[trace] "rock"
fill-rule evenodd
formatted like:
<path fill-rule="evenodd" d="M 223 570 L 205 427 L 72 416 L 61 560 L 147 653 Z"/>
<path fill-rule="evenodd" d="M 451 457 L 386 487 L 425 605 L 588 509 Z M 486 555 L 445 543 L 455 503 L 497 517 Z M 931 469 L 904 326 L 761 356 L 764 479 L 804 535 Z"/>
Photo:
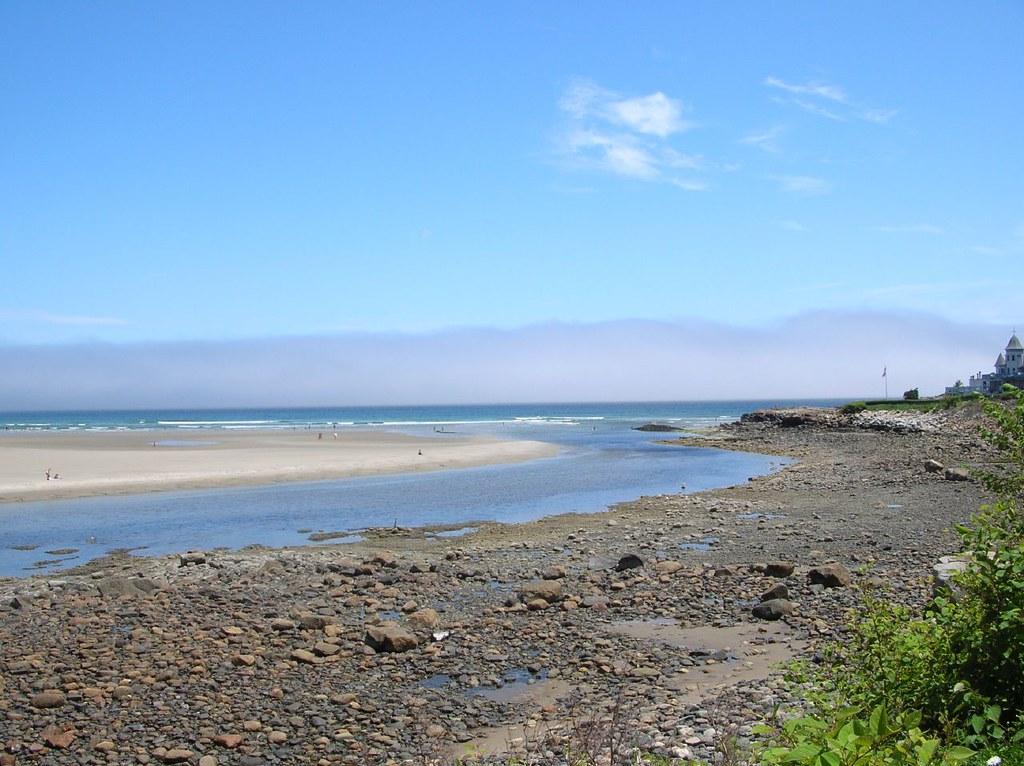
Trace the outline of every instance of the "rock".
<path fill-rule="evenodd" d="M 521 586 L 519 590 L 520 599 L 526 603 L 538 599 L 542 599 L 547 602 L 552 603 L 559 601 L 563 598 L 563 588 L 561 582 L 550 580 L 535 580 Z"/>
<path fill-rule="evenodd" d="M 794 606 L 792 602 L 786 599 L 776 598 L 764 602 L 755 606 L 752 610 L 752 615 L 756 618 L 763 620 L 774 621 L 778 620 L 785 616 L 792 614 L 794 610 Z"/>
<path fill-rule="evenodd" d="M 301 628 L 307 630 L 321 631 L 330 623 L 331 619 L 323 615 L 311 614 L 303 614 L 298 618 L 298 622 Z"/>
<path fill-rule="evenodd" d="M 179 567 L 183 567 L 191 565 L 201 565 L 206 563 L 206 554 L 202 552 L 188 552 L 179 556 Z"/>
<path fill-rule="evenodd" d="M 546 568 L 541 576 L 545 580 L 557 580 L 565 578 L 566 574 L 565 567 L 558 565 L 557 565 Z"/>
<path fill-rule="evenodd" d="M 235 749 L 241 744 L 244 738 L 243 735 L 235 734 L 220 734 L 213 737 L 213 740 L 216 745 L 229 749 Z"/>
<path fill-rule="evenodd" d="M 620 557 L 615 567 L 615 571 L 621 572 L 632 569 L 644 567 L 644 561 L 636 554 L 630 553 Z"/>
<path fill-rule="evenodd" d="M 253 665 L 257 662 L 257 656 L 250 654 L 240 654 L 234 656 L 231 661 L 233 665 L 240 667 L 249 667 Z"/>
<path fill-rule="evenodd" d="M 340 647 L 338 645 L 325 642 L 318 642 L 314 647 L 314 651 L 318 656 L 325 657 L 332 656 L 336 654 L 340 651 Z"/>
<path fill-rule="evenodd" d="M 400 653 L 411 650 L 417 647 L 419 642 L 415 635 L 407 631 L 396 623 L 392 622 L 384 622 L 379 625 L 367 627 L 364 642 L 378 652 Z"/>
<path fill-rule="evenodd" d="M 788 578 L 793 574 L 795 567 L 792 563 L 777 561 L 766 563 L 764 571 L 767 576 L 778 578 Z"/>
<path fill-rule="evenodd" d="M 285 732 L 278 730 L 272 730 L 267 736 L 268 741 L 272 744 L 281 744 L 287 741 L 287 735 Z"/>
<path fill-rule="evenodd" d="M 821 585 L 827 588 L 844 587 L 848 587 L 852 582 L 852 577 L 849 571 L 843 565 L 836 563 L 832 563 L 813 568 L 808 571 L 807 578 L 809 583 L 813 585 Z"/>
<path fill-rule="evenodd" d="M 656 563 L 655 566 L 655 571 L 661 574 L 674 574 L 683 568 L 683 564 L 681 562 L 673 560 L 664 560 Z"/>
<path fill-rule="evenodd" d="M 760 601 L 763 602 L 771 601 L 777 599 L 789 599 L 789 592 L 788 587 L 784 584 L 778 583 L 760 596 Z"/>
<path fill-rule="evenodd" d="M 971 481 L 971 476 L 966 470 L 955 468 L 946 468 L 943 474 L 944 478 L 949 481 L 953 481 L 964 482 Z"/>
<path fill-rule="evenodd" d="M 111 576 L 99 580 L 95 584 L 101 597 L 147 597 L 161 588 L 159 584 L 146 578 L 138 577 L 134 578 L 115 576 Z"/>
<path fill-rule="evenodd" d="M 933 459 L 929 459 L 924 462 L 924 467 L 927 472 L 932 473 L 936 473 L 944 471 L 944 465 L 938 461 Z"/>
<path fill-rule="evenodd" d="M 58 690 L 46 690 L 32 695 L 30 699 L 30 703 L 33 707 L 43 709 L 59 708 L 65 705 L 66 699 L 64 694 Z"/>
<path fill-rule="evenodd" d="M 438 724 L 432 724 L 427 727 L 426 732 L 427 736 L 434 738 L 437 738 L 445 736 L 446 731 L 444 727 Z"/>
<path fill-rule="evenodd" d="M 164 752 L 163 754 L 156 756 L 165 763 L 180 763 L 189 761 L 193 756 L 193 752 L 189 750 L 181 748 L 174 748 Z"/>
<path fill-rule="evenodd" d="M 291 652 L 291 658 L 299 662 L 306 664 L 317 664 L 323 661 L 318 657 L 314 653 L 304 649 L 296 649 Z"/>
<path fill-rule="evenodd" d="M 66 727 L 56 724 L 50 724 L 42 730 L 41 735 L 44 742 L 52 748 L 59 749 L 66 749 L 70 747 L 76 736 L 76 730 L 72 727 Z"/>
<path fill-rule="evenodd" d="M 685 429 L 669 425 L 651 422 L 640 426 L 633 427 L 633 430 L 644 432 L 681 432 Z"/>
<path fill-rule="evenodd" d="M 96 742 L 93 746 L 93 750 L 94 749 L 101 752 L 108 752 L 112 751 L 116 749 L 116 744 L 111 740 L 107 739 Z"/>
<path fill-rule="evenodd" d="M 296 626 L 293 621 L 285 618 L 274 618 L 271 622 L 270 626 L 272 630 L 279 632 L 285 632 L 294 630 Z"/>
<path fill-rule="evenodd" d="M 431 629 L 437 625 L 439 618 L 437 611 L 432 608 L 425 608 L 414 612 L 407 617 L 407 621 L 415 628 L 420 629 Z"/>
<path fill-rule="evenodd" d="M 205 755 L 200 758 L 198 762 L 198 766 L 218 766 L 218 761 L 216 757 L 211 755 Z"/>
<path fill-rule="evenodd" d="M 942 556 L 932 568 L 933 576 L 933 595 L 952 595 L 956 600 L 960 595 L 960 591 L 952 579 L 958 574 L 966 570 L 969 564 L 969 559 L 965 556 Z"/>

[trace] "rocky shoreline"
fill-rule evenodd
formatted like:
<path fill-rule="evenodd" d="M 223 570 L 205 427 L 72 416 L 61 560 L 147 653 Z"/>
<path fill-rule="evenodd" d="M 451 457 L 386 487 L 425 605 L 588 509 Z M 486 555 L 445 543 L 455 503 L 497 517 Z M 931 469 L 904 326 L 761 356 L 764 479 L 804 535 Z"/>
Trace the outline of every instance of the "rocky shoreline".
<path fill-rule="evenodd" d="M 790 657 L 811 657 L 824 640 L 842 637 L 844 612 L 857 606 L 861 586 L 878 587 L 905 604 L 920 605 L 930 596 L 932 565 L 958 547 L 952 526 L 973 514 L 985 498 L 978 484 L 947 478 L 948 472 L 985 463 L 991 455 L 977 436 L 978 413 L 963 409 L 934 415 L 840 414 L 830 410 L 762 414 L 680 443 L 792 456 L 798 461 L 775 474 L 735 487 L 698 494 L 645 497 L 596 514 L 559 516 L 521 525 L 481 524 L 464 537 L 442 538 L 408 530 L 378 530 L 358 544 L 273 550 L 210 551 L 160 558 L 109 557 L 63 574 L 0 583 L 0 766 L 19 764 L 426 764 L 526 747 L 540 763 L 570 740 L 578 750 L 615 731 L 628 744 L 672 759 L 717 761 L 726 738 L 749 742 L 752 724 L 792 704 L 776 666 Z"/>

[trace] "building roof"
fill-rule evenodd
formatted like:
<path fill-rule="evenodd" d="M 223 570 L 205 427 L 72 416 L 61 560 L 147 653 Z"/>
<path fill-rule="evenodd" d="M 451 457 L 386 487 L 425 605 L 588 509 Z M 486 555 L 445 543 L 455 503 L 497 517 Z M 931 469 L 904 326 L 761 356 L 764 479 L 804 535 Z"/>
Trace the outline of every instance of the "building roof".
<path fill-rule="evenodd" d="M 1015 333 L 1014 333 L 1008 342 L 1005 350 L 1024 350 L 1024 346 L 1019 339 Z"/>
<path fill-rule="evenodd" d="M 1006 362 L 1005 358 L 1003 353 L 1000 353 L 997 358 L 995 365 L 997 367 L 1005 366 Z"/>

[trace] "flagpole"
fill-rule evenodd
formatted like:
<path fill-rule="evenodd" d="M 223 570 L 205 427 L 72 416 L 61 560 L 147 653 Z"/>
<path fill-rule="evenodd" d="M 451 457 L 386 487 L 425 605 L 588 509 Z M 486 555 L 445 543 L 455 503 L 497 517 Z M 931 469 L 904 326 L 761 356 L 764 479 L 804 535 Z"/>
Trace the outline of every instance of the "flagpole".
<path fill-rule="evenodd" d="M 884 383 L 884 396 L 885 400 L 888 400 L 888 389 L 887 370 L 887 366 L 883 366 L 883 372 L 882 376 Z"/>

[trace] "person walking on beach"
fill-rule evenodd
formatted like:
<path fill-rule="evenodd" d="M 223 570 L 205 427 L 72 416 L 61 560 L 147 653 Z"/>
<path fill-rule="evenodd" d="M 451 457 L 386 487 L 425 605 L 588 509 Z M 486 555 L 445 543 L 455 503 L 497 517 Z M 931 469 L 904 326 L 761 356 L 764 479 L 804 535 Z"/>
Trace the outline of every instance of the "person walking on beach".
<path fill-rule="evenodd" d="M 47 468 L 45 472 L 45 477 L 48 482 L 51 478 L 51 469 Z"/>

